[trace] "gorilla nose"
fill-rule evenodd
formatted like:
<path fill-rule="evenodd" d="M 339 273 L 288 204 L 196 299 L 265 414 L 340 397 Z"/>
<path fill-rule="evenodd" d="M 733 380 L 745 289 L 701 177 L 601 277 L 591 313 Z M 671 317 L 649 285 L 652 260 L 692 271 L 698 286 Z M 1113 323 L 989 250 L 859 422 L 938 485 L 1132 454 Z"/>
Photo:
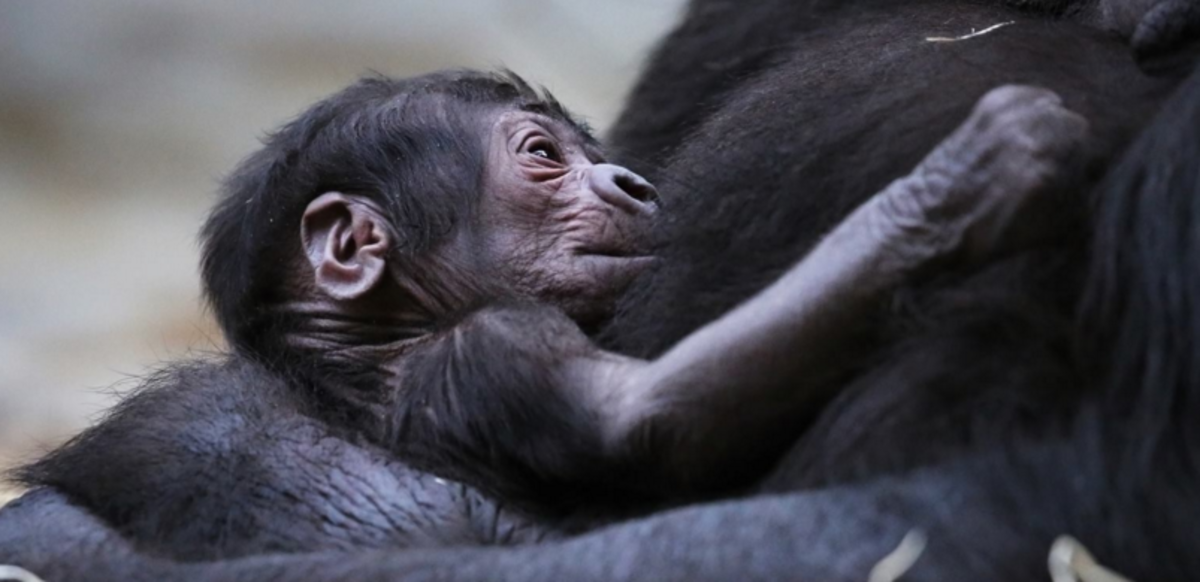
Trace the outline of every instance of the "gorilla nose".
<path fill-rule="evenodd" d="M 632 213 L 652 212 L 657 206 L 659 201 L 657 190 L 646 180 L 639 175 L 623 167 L 610 164 L 599 164 L 593 167 L 591 174 L 592 187 L 600 198 L 613 205 Z"/>

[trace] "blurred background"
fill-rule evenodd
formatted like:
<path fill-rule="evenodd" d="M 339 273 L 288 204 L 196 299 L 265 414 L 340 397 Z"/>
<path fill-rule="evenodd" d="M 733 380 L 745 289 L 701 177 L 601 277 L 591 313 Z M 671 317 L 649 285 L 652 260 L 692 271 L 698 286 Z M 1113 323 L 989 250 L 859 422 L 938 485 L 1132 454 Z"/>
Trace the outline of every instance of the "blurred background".
<path fill-rule="evenodd" d="M 510 68 L 552 90 L 563 102 L 602 131 L 611 122 L 652 43 L 672 26 L 683 0 L 396 0 L 321 2 L 164 2 L 155 0 L 58 1 L 0 3 L 0 468 L 6 468 L 60 442 L 91 422 L 155 364 L 220 347 L 220 335 L 199 301 L 196 233 L 215 196 L 217 181 L 256 146 L 259 136 L 369 70 L 402 76 L 448 67 Z M 0 504 L 16 493 L 0 484 Z"/>

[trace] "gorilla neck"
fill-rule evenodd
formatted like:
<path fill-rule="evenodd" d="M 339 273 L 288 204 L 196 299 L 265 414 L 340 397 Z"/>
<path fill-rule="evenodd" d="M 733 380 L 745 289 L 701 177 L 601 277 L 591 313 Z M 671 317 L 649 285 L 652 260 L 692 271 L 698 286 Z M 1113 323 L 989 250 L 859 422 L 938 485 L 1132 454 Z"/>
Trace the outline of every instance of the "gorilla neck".
<path fill-rule="evenodd" d="M 458 321 L 463 315 L 504 295 L 494 291 L 487 291 L 458 269 L 436 268 L 431 265 L 405 265 L 391 268 L 389 277 L 361 297 L 350 299 L 336 299 L 315 289 L 308 290 L 294 300 L 283 303 L 278 308 L 289 322 L 282 336 L 284 349 L 307 358 L 343 363 L 386 365 L 404 356 L 412 345 Z"/>
<path fill-rule="evenodd" d="M 362 302 L 346 302 L 325 298 L 290 301 L 279 308 L 293 321 L 283 336 L 283 344 L 287 349 L 300 352 L 307 356 L 336 359 L 349 358 L 361 362 L 368 353 L 376 354 L 370 359 L 379 360 L 385 353 L 402 353 L 406 345 L 432 332 L 438 322 L 428 314 L 412 310 L 400 310 Z"/>

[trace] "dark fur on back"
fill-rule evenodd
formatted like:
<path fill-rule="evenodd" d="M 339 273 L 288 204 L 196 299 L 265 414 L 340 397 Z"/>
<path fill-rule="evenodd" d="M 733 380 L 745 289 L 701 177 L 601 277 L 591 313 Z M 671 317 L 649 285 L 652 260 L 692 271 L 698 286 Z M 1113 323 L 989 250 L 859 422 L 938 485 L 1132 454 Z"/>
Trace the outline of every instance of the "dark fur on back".
<path fill-rule="evenodd" d="M 1200 74 L 1194 74 L 1153 124 L 1141 130 L 1179 78 L 1143 76 L 1118 40 L 1065 23 L 1051 24 L 994 6 L 957 10 L 952 2 L 842 3 L 853 16 L 814 2 L 747 5 L 700 0 L 656 54 L 613 134 L 617 151 L 641 160 L 663 150 L 673 154 L 656 174 L 672 220 L 664 226 L 665 266 L 627 301 L 605 340 L 634 354 L 653 354 L 760 288 L 859 201 L 911 167 L 989 87 L 1006 82 L 1048 86 L 1091 120 L 1098 159 L 1123 163 L 1091 172 L 1078 191 L 1062 193 L 1057 240 L 973 271 L 948 270 L 900 290 L 874 323 L 880 335 L 854 354 L 848 384 L 763 485 L 769 491 L 820 490 L 848 483 L 864 488 L 925 467 L 913 480 L 958 483 L 917 513 L 942 535 L 918 579 L 947 579 L 967 575 L 1009 580 L 1044 574 L 1045 555 L 1054 536 L 1071 532 L 1132 578 L 1188 580 L 1200 566 L 1192 549 L 1200 479 L 1200 368 L 1192 362 L 1199 345 L 1200 184 Z M 759 22 L 743 68 L 721 69 L 723 19 L 740 15 L 727 40 L 738 43 L 740 24 Z M 1016 24 L 971 42 L 935 45 L 920 39 L 1013 20 Z M 947 508 L 980 492 L 964 514 Z M 640 130 L 655 126 L 667 131 L 653 136 Z M 869 46 L 874 59 L 853 56 Z"/>
<path fill-rule="evenodd" d="M 625 164 L 653 180 L 680 178 L 672 173 L 659 174 L 664 160 L 671 158 L 688 137 L 721 108 L 724 100 L 745 90 L 746 85 L 758 75 L 774 71 L 781 61 L 806 53 L 806 36 L 873 13 L 886 13 L 899 7 L 901 11 L 930 2 L 886 0 L 758 0 L 751 3 L 728 0 L 691 0 L 678 26 L 659 42 L 628 97 L 627 104 L 608 136 L 609 145 Z M 962 0 L 933 8 L 946 17 L 942 22 L 949 28 L 959 24 L 982 29 L 984 20 L 959 20 L 960 14 L 974 15 L 993 8 L 1008 6 L 1019 9 L 1007 15 L 1036 17 L 1042 15 L 1061 16 L 1093 0 Z M 919 39 L 919 33 L 914 29 L 914 39 Z M 859 50 L 872 50 L 868 45 Z"/>
<path fill-rule="evenodd" d="M 1135 66 L 1124 43 L 1088 28 L 1033 19 L 1001 6 L 952 11 L 949 2 L 934 1 L 826 16 L 826 30 L 796 29 L 792 42 L 804 51 L 779 50 L 768 67 L 739 82 L 677 149 L 658 175 L 668 220 L 661 228 L 663 266 L 628 295 L 603 338 L 611 347 L 651 357 L 771 282 L 855 206 L 909 170 L 960 123 L 983 93 L 1004 82 L 1044 86 L 1060 92 L 1066 104 L 1091 120 L 1093 154 L 1101 161 L 1116 158 L 1175 83 L 1144 76 Z M 1072 316 L 1080 295 L 1088 230 L 1082 210 L 1101 166 L 1080 175 L 1079 188 L 1058 192 L 1039 218 L 1051 222 L 1054 239 L 976 270 L 945 266 L 900 290 L 869 325 L 877 331 L 856 351 L 847 351 L 839 395 L 777 471 L 770 487 L 785 489 L 858 479 L 935 462 L 1018 433 L 1057 434 L 1083 395 L 1096 389 L 1083 379 Z M 694 64 L 717 56 L 700 47 L 701 55 L 663 50 L 648 69 L 664 94 L 676 89 L 678 100 L 694 104 L 695 96 L 685 92 L 693 80 L 668 74 L 678 62 Z M 1016 23 L 966 43 L 928 43 L 923 39 L 1008 20 Z M 622 129 L 640 117 L 632 114 L 620 121 L 613 135 L 630 135 Z M 831 26 L 839 18 L 854 21 L 854 27 Z M 871 47 L 872 59 L 861 58 L 860 47 Z M 797 436 L 807 427 L 798 421 Z"/>

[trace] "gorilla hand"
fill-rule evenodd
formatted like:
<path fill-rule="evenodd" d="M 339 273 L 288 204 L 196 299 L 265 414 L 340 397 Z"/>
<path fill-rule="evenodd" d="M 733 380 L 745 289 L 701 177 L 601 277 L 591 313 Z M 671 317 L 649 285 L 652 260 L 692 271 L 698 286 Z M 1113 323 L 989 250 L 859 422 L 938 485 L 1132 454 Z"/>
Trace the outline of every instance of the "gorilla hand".
<path fill-rule="evenodd" d="M 1142 13 L 1138 15 L 1131 37 L 1131 45 L 1139 60 L 1147 60 L 1169 55 L 1188 44 L 1200 39 L 1200 0 L 1156 0 Z"/>
<path fill-rule="evenodd" d="M 967 120 L 919 164 L 911 174 L 898 180 L 866 204 L 863 209 L 877 235 L 891 241 L 901 265 L 914 266 L 942 257 L 959 256 L 978 261 L 1018 245 L 1039 233 L 1030 227 L 1041 224 L 1028 215 L 1031 203 L 1051 193 L 1081 165 L 1088 126 L 1086 119 L 1064 108 L 1060 98 L 1049 90 L 1023 86 L 1004 86 L 992 90 L 980 100 Z"/>

